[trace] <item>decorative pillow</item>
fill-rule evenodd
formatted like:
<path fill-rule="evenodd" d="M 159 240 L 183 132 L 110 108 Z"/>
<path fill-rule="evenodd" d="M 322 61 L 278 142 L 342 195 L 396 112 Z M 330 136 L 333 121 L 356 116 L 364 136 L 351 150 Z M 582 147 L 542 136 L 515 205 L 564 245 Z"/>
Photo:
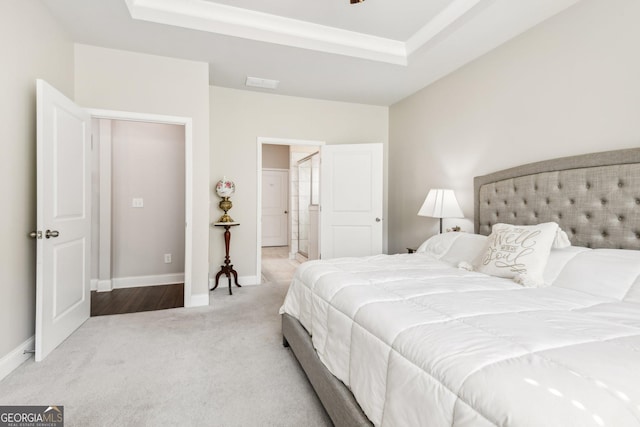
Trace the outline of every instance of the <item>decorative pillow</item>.
<path fill-rule="evenodd" d="M 529 226 L 519 226 L 499 223 L 494 225 L 479 258 L 475 262 L 475 271 L 499 277 L 511 278 L 524 286 L 536 287 L 544 285 L 543 275 L 546 264 L 559 227 L 557 223 L 552 222 Z"/>

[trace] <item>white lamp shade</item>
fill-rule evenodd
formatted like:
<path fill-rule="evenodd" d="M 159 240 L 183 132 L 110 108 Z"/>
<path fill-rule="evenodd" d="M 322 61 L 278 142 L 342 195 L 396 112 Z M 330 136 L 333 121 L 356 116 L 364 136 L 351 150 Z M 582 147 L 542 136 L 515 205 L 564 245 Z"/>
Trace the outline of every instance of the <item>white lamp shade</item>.
<path fill-rule="evenodd" d="M 418 213 L 418 216 L 432 217 L 437 218 L 463 218 L 464 216 L 458 203 L 453 190 L 447 189 L 431 189 Z"/>

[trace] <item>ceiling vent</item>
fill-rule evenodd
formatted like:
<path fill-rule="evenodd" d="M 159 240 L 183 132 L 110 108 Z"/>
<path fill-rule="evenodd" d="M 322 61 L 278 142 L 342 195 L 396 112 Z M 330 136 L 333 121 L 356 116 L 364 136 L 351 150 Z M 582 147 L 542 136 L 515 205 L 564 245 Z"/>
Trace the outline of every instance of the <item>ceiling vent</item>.
<path fill-rule="evenodd" d="M 279 80 L 264 79 L 266 78 L 250 77 L 248 76 L 246 80 L 245 85 L 249 87 L 255 87 L 269 89 L 276 89 L 279 84 Z"/>

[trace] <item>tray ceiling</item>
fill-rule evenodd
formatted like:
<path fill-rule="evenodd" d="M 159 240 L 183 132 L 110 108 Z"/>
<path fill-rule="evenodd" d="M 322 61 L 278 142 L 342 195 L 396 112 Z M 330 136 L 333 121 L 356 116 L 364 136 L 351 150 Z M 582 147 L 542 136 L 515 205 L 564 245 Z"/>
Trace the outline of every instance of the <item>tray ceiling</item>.
<path fill-rule="evenodd" d="M 287 95 L 382 105 L 394 103 L 578 2 L 578 0 L 369 0 L 353 5 L 344 0 L 43 0 L 53 14 L 68 30 L 73 40 L 79 43 L 207 62 L 210 70 L 210 84 L 244 90 L 247 76 L 279 80 L 280 84 L 275 93 Z"/>

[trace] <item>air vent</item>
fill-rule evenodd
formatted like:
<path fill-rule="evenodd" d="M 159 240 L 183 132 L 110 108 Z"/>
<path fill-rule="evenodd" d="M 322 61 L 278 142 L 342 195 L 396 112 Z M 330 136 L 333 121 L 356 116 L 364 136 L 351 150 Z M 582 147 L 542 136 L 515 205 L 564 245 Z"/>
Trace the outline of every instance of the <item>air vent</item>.
<path fill-rule="evenodd" d="M 269 89 L 276 89 L 279 84 L 279 80 L 264 79 L 266 78 L 250 77 L 248 75 L 245 85 L 249 87 L 255 87 Z"/>

